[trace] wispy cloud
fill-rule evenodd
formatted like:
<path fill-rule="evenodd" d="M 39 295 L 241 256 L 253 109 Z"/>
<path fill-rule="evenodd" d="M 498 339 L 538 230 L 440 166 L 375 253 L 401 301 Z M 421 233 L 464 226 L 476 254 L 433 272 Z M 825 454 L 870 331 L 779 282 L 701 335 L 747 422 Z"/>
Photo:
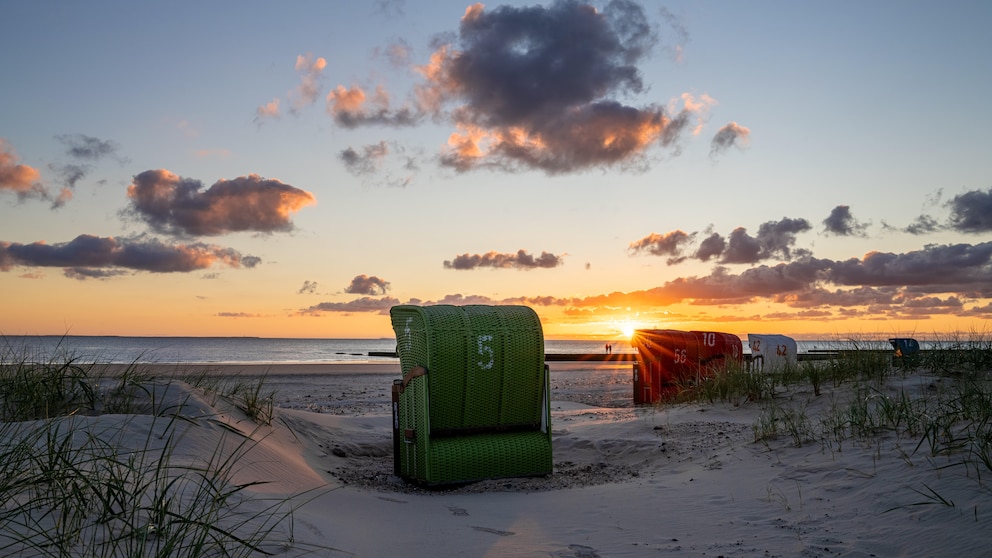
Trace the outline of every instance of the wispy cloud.
<path fill-rule="evenodd" d="M 736 147 L 743 150 L 748 145 L 750 133 L 749 129 L 734 122 L 730 122 L 721 128 L 713 137 L 711 141 L 711 156 L 715 156 L 725 151 L 731 147 Z"/>
<path fill-rule="evenodd" d="M 522 249 L 515 253 L 499 253 L 495 251 L 491 251 L 484 254 L 462 254 L 449 261 L 444 261 L 443 266 L 448 269 L 463 270 L 470 270 L 483 267 L 494 268 L 512 268 L 526 270 L 540 268 L 554 268 L 564 264 L 564 255 L 557 255 L 547 252 L 542 252 L 540 256 L 533 256 Z"/>
<path fill-rule="evenodd" d="M 280 110 L 280 106 L 281 102 L 279 98 L 273 98 L 272 100 L 256 108 L 256 117 L 255 119 L 256 123 L 260 123 L 266 119 L 270 119 L 277 118 L 281 115 Z"/>
<path fill-rule="evenodd" d="M 295 112 L 307 106 L 314 104 L 320 96 L 322 87 L 318 80 L 327 64 L 326 59 L 319 57 L 314 58 L 312 52 L 305 55 L 298 55 L 294 69 L 300 74 L 300 84 L 289 93 L 290 111 Z"/>
<path fill-rule="evenodd" d="M 389 151 L 385 140 L 381 142 L 364 146 L 357 150 L 350 146 L 339 153 L 339 159 L 345 164 L 345 168 L 351 173 L 357 176 L 367 175 L 375 172 Z"/>
<path fill-rule="evenodd" d="M 158 232 L 177 235 L 201 235 L 208 236 L 243 231 L 266 233 L 292 230 L 293 226 L 290 215 L 315 202 L 313 194 L 273 179 L 266 179 L 254 174 L 229 180 L 220 180 L 201 193 L 202 183 L 198 180 L 182 178 L 166 170 L 147 170 L 135 176 L 127 191 L 130 205 L 127 211 L 143 220 Z"/>
<path fill-rule="evenodd" d="M 73 198 L 75 187 L 92 172 L 95 164 L 104 159 L 110 158 L 115 160 L 122 165 L 128 163 L 128 159 L 119 154 L 119 145 L 111 140 L 102 140 L 98 138 L 82 134 L 55 135 L 55 139 L 65 147 L 65 154 L 76 161 L 69 163 L 56 162 L 48 164 L 49 168 L 63 185 L 58 194 L 52 196 L 45 187 L 38 185 L 39 196 L 52 202 L 52 209 L 60 208 Z"/>
<path fill-rule="evenodd" d="M 668 29 L 669 33 L 665 33 L 661 41 L 662 48 L 667 51 L 673 60 L 680 63 L 684 61 L 685 57 L 686 48 L 690 38 L 688 30 L 683 19 L 677 16 L 664 7 L 660 7 L 659 12 Z"/>
<path fill-rule="evenodd" d="M 66 134 L 56 136 L 56 140 L 63 144 L 66 148 L 66 154 L 71 157 L 82 160 L 91 161 L 97 161 L 106 157 L 111 157 L 116 158 L 119 162 L 124 160 L 118 155 L 119 145 L 115 142 L 111 140 L 102 140 L 98 138 L 81 134 Z"/>
<path fill-rule="evenodd" d="M 229 312 L 219 312 L 215 314 L 217 317 L 230 318 L 260 318 L 265 317 L 264 315 L 255 313 L 239 312 Z"/>
<path fill-rule="evenodd" d="M 406 0 L 374 0 L 372 3 L 374 13 L 384 16 L 388 18 L 400 17 L 405 15 Z"/>
<path fill-rule="evenodd" d="M 294 67 L 299 76 L 299 84 L 288 92 L 286 96 L 290 113 L 297 113 L 304 108 L 312 105 L 320 98 L 323 86 L 320 81 L 321 76 L 327 65 L 326 59 L 322 57 L 315 57 L 311 52 L 304 55 L 298 55 Z M 255 122 L 259 125 L 266 120 L 280 118 L 282 102 L 280 98 L 275 96 L 272 100 L 257 107 L 255 113 Z"/>
<path fill-rule="evenodd" d="M 318 285 L 316 281 L 305 280 L 303 284 L 299 290 L 298 289 L 298 294 L 312 294 L 316 293 Z"/>

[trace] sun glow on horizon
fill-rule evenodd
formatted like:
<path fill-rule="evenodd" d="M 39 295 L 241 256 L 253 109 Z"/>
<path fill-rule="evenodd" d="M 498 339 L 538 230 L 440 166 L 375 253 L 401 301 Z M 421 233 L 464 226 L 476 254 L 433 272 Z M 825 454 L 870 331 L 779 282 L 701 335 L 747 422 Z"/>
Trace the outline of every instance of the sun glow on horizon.
<path fill-rule="evenodd" d="M 620 323 L 619 326 L 620 331 L 625 339 L 631 339 L 634 335 L 635 331 L 640 327 L 638 325 L 628 319 Z"/>

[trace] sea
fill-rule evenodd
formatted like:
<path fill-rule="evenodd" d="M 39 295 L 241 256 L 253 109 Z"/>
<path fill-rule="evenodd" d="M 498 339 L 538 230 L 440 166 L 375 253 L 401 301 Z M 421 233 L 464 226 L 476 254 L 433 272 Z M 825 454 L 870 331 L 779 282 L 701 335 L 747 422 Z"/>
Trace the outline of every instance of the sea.
<path fill-rule="evenodd" d="M 267 364 L 395 362 L 395 357 L 378 355 L 395 352 L 395 338 L 359 339 L 303 339 L 247 337 L 138 337 L 116 336 L 64 336 L 0 336 L 0 362 L 65 362 L 70 359 L 79 363 L 144 364 Z M 603 354 L 609 342 L 611 352 L 617 354 L 637 352 L 626 340 L 567 340 L 545 339 L 545 354 Z M 846 348 L 835 341 L 797 341 L 799 353 Z M 885 339 L 870 344 L 875 348 L 889 348 Z M 743 345 L 745 353 L 749 352 L 746 339 Z"/>
<path fill-rule="evenodd" d="M 370 355 L 395 352 L 396 338 L 358 339 L 308 339 L 241 337 L 137 337 L 115 336 L 67 336 L 0 336 L 0 362 L 41 361 L 65 362 L 67 357 L 79 363 L 144 364 L 266 364 L 396 362 L 395 357 Z M 545 340 L 545 353 L 569 353 L 588 354 L 605 352 L 606 340 Z M 612 353 L 634 353 L 634 349 L 625 341 L 609 341 Z"/>

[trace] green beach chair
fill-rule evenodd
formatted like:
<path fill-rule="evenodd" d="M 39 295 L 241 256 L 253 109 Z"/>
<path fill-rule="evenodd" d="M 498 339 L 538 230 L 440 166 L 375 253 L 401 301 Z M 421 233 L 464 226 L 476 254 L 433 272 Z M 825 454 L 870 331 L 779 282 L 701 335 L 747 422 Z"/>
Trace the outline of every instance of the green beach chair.
<path fill-rule="evenodd" d="M 447 305 L 425 306 L 401 305 L 390 309 L 403 378 L 393 382 L 394 473 L 407 480 L 430 486 L 468 482 L 486 479 L 546 475 L 553 472 L 548 370 L 544 362 L 544 338 L 539 318 L 532 309 L 522 306 Z"/>

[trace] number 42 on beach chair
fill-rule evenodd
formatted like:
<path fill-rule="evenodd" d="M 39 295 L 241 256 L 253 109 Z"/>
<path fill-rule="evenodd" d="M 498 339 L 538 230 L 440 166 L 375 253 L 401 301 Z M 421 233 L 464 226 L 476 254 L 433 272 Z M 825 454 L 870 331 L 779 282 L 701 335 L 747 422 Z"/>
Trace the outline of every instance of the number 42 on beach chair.
<path fill-rule="evenodd" d="M 547 475 L 553 471 L 548 369 L 544 362 L 544 337 L 539 318 L 533 310 L 525 306 L 447 305 L 426 306 L 402 305 L 390 309 L 403 378 L 393 381 L 394 473 L 409 481 L 429 486 L 464 483 L 487 479 Z"/>

